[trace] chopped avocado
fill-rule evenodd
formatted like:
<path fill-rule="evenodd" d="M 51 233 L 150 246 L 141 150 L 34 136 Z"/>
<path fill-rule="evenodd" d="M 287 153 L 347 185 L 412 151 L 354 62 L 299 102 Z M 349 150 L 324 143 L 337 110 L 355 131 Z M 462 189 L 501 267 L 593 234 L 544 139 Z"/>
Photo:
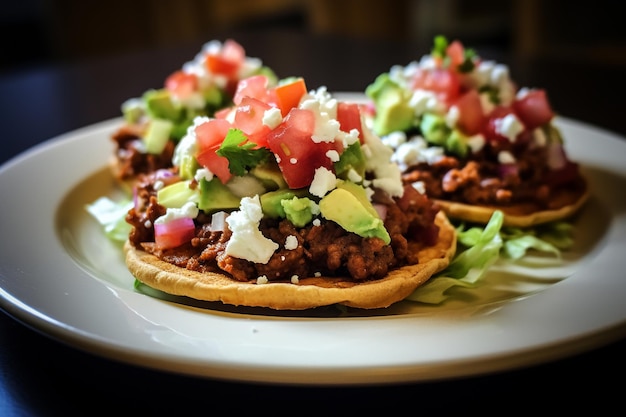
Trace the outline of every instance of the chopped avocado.
<path fill-rule="evenodd" d="M 179 174 L 181 178 L 186 180 L 193 179 L 197 170 L 201 167 L 200 166 L 193 154 L 189 153 L 185 153 L 181 155 L 179 165 Z"/>
<path fill-rule="evenodd" d="M 319 208 L 315 202 L 306 197 L 299 198 L 295 196 L 291 199 L 284 199 L 280 201 L 280 203 L 285 213 L 287 219 L 296 227 L 303 227 L 313 219 L 314 214 L 318 214 Z"/>
<path fill-rule="evenodd" d="M 444 116 L 426 112 L 423 115 L 420 124 L 420 129 L 424 138 L 429 143 L 442 146 L 445 145 L 447 139 L 450 134 L 451 130 L 447 125 Z"/>
<path fill-rule="evenodd" d="M 322 216 L 327 219 L 335 222 L 348 231 L 363 237 L 376 237 L 381 239 L 388 245 L 391 240 L 382 220 L 379 215 L 372 213 L 373 208 L 366 208 L 360 199 L 351 192 L 344 188 L 336 188 L 324 197 L 321 200 L 319 205 Z"/>
<path fill-rule="evenodd" d="M 190 187 L 191 181 L 180 181 L 169 185 L 161 189 L 157 193 L 157 199 L 159 204 L 167 208 L 180 208 L 186 203 L 193 200 L 197 197 L 197 190 Z"/>
<path fill-rule="evenodd" d="M 136 98 L 131 98 L 122 103 L 122 110 L 123 116 L 126 122 L 133 124 L 138 122 L 141 117 L 144 113 L 143 103 L 140 99 Z"/>
<path fill-rule="evenodd" d="M 273 163 L 266 163 L 264 164 L 260 164 L 256 166 L 250 170 L 250 174 L 259 179 L 268 190 L 275 190 L 279 189 L 288 188 L 287 184 L 277 164 Z"/>
<path fill-rule="evenodd" d="M 357 141 L 346 148 L 342 153 L 339 160 L 334 165 L 335 173 L 338 178 L 347 179 L 347 176 L 350 169 L 354 169 L 359 176 L 364 177 L 365 173 L 365 158 L 359 142 Z"/>
<path fill-rule="evenodd" d="M 154 154 L 161 154 L 163 151 L 170 137 L 172 131 L 173 125 L 171 121 L 162 119 L 155 118 L 155 119 L 150 120 L 146 133 L 143 139 L 145 144 L 147 153 Z"/>
<path fill-rule="evenodd" d="M 205 178 L 200 179 L 200 196 L 198 204 L 198 208 L 206 212 L 228 209 L 235 209 L 239 207 L 241 199 L 233 194 L 220 180 L 218 177 L 215 177 L 208 182 Z"/>
<path fill-rule="evenodd" d="M 468 143 L 469 137 L 459 130 L 454 128 L 451 133 L 446 140 L 445 145 L 445 149 L 450 152 L 462 158 L 466 157 L 469 148 Z"/>
<path fill-rule="evenodd" d="M 371 203 L 364 187 L 358 184 L 348 181 L 338 181 L 337 188 L 345 189 L 355 196 L 363 206 L 366 209 L 373 215 L 378 217 L 378 212 L 374 208 Z"/>
<path fill-rule="evenodd" d="M 395 131 L 407 131 L 414 127 L 415 112 L 409 103 L 410 99 L 401 87 L 391 80 L 387 72 L 378 76 L 373 84 L 369 85 L 366 90 L 366 94 L 374 100 L 377 111 L 373 123 L 373 130 L 379 135 L 385 135 Z"/>
<path fill-rule="evenodd" d="M 155 89 L 144 92 L 143 99 L 145 103 L 147 112 L 151 117 L 165 119 L 175 121 L 180 118 L 182 110 L 181 106 L 174 103 L 171 99 L 170 92 L 166 89 L 153 90 Z"/>
<path fill-rule="evenodd" d="M 263 213 L 270 218 L 286 218 L 287 215 L 282 204 L 282 200 L 292 200 L 294 197 L 299 198 L 308 197 L 309 195 L 307 189 L 278 189 L 280 190 L 271 191 L 261 195 L 260 197 L 260 201 Z"/>

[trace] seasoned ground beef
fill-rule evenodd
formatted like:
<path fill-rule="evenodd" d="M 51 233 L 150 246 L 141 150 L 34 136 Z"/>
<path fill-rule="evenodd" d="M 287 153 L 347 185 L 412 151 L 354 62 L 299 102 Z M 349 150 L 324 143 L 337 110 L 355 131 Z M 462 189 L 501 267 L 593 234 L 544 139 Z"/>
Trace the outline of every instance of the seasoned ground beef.
<path fill-rule="evenodd" d="M 131 209 L 125 219 L 133 226 L 129 238 L 132 245 L 151 253 L 163 260 L 184 268 L 201 272 L 217 272 L 226 274 L 239 281 L 255 280 L 264 275 L 269 281 L 289 281 L 293 276 L 307 277 L 319 274 L 323 276 L 348 276 L 358 281 L 381 278 L 391 269 L 420 262 L 415 255 L 420 248 L 434 244 L 439 231 L 433 220 L 440 208 L 410 186 L 406 188 L 405 196 L 400 200 L 383 199 L 386 206 L 385 224 L 392 241 L 388 246 L 379 238 L 364 238 L 346 231 L 333 222 L 322 219 L 319 225 L 310 224 L 299 229 L 286 219 L 262 219 L 260 229 L 263 235 L 281 245 L 266 264 L 256 263 L 226 255 L 225 248 L 231 233 L 227 227 L 222 230 L 211 230 L 211 217 L 201 213 L 196 220 L 196 236 L 188 243 L 173 249 L 159 249 L 154 242 L 154 221 L 166 212 L 165 208 L 157 203 L 152 186 L 153 176 L 142 176 L 139 182 L 138 200 L 148 202 L 144 206 Z M 294 249 L 287 249 L 284 244 L 289 236 L 295 236 L 299 245 Z"/>
<path fill-rule="evenodd" d="M 132 179 L 140 174 L 152 172 L 160 169 L 172 167 L 172 159 L 175 147 L 175 143 L 169 140 L 161 154 L 152 154 L 142 151 L 143 144 L 141 140 L 141 136 L 142 127 L 138 125 L 124 125 L 112 135 L 112 139 L 115 143 L 117 148 L 115 153 L 116 163 L 116 175 L 118 179 L 123 180 Z"/>
<path fill-rule="evenodd" d="M 561 208 L 551 199 L 562 187 L 573 191 L 585 189 L 585 182 L 578 169 L 578 165 L 568 160 L 561 170 L 550 170 L 546 164 L 548 147 L 509 149 L 515 153 L 516 162 L 504 166 L 497 162 L 497 154 L 502 148 L 494 147 L 472 155 L 466 160 L 451 156 L 446 156 L 434 164 L 422 163 L 408 168 L 403 174 L 403 181 L 408 184 L 419 181 L 424 184 L 427 195 L 434 199 L 453 201 L 475 205 L 489 205 L 502 207 L 519 203 L 532 204 L 537 210 Z"/>

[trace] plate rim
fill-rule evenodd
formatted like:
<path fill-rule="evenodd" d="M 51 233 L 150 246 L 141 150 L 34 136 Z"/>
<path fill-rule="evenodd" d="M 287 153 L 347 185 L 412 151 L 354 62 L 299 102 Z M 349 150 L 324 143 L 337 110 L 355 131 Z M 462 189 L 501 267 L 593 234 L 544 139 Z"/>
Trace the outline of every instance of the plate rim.
<path fill-rule="evenodd" d="M 540 363 L 550 360 L 573 355 L 611 342 L 626 335 L 626 309 L 615 307 L 620 317 L 602 327 L 589 327 L 580 332 L 572 331 L 568 336 L 554 339 L 542 337 L 525 345 L 506 344 L 501 351 L 485 356 L 476 351 L 465 358 L 453 358 L 449 361 L 440 361 L 404 363 L 400 361 L 381 361 L 368 365 L 363 356 L 354 363 L 342 364 L 330 363 L 318 363 L 314 366 L 297 366 L 297 358 L 285 365 L 275 362 L 263 364 L 257 354 L 248 351 L 252 359 L 240 362 L 225 354 L 226 362 L 196 356 L 187 356 L 183 353 L 167 351 L 168 346 L 133 347 L 125 340 L 116 339 L 117 333 L 98 334 L 93 327 L 63 320 L 59 312 L 49 305 L 34 305 L 14 295 L 18 284 L 10 282 L 12 273 L 4 262 L 0 262 L 0 308 L 13 318 L 44 335 L 70 346 L 113 360 L 164 371 L 229 380 L 294 384 L 336 385 L 411 382 L 475 375 Z M 0 166 L 0 185 L 12 171 L 21 169 L 25 163 L 76 144 L 82 145 L 93 136 L 103 136 L 121 122 L 121 117 L 116 117 L 75 130 L 47 140 L 19 154 Z M 140 294 L 125 294 L 93 278 L 78 285 L 77 291 L 85 287 L 94 294 L 110 297 L 122 311 L 125 302 L 140 310 L 145 308 L 146 300 L 139 300 Z M 585 123 L 559 116 L 557 122 L 575 129 L 583 129 L 605 137 L 623 141 L 626 148 L 626 140 L 618 135 Z M 277 323 L 281 320 L 261 318 L 256 324 L 259 329 L 251 329 L 249 321 L 243 330 L 251 339 L 265 332 L 272 333 L 281 332 L 265 322 Z M 509 320 L 525 301 L 521 300 L 496 313 L 498 320 Z M 82 277 L 89 276 L 69 261 L 61 272 L 76 272 Z M 397 317 L 388 321 L 396 331 L 400 321 L 415 320 L 415 318 Z M 554 290 L 532 295 L 534 300 L 549 299 Z M 490 332 L 497 335 L 511 334 L 510 329 L 497 329 Z M 481 326 L 490 326 L 492 317 L 480 318 Z M 432 334 L 450 337 L 439 329 L 427 328 Z M 578 273 L 564 281 L 584 281 Z M 369 348 L 368 353 L 375 353 L 382 345 Z M 80 168 L 83 172 L 88 171 L 88 160 Z M 332 319 L 345 325 L 350 319 Z M 618 218 L 621 232 L 626 221 Z M 63 195 L 71 186 L 55 192 Z M 358 97 L 359 93 L 345 93 L 349 97 Z M 317 323 L 315 331 L 322 320 L 310 320 Z M 145 342 L 146 335 L 137 339 Z M 100 162 L 104 162 L 104 156 L 100 155 Z M 363 324 L 356 324 L 359 329 L 363 328 Z M 56 231 L 48 231 L 56 237 Z M 447 325 L 456 330 L 460 327 Z"/>

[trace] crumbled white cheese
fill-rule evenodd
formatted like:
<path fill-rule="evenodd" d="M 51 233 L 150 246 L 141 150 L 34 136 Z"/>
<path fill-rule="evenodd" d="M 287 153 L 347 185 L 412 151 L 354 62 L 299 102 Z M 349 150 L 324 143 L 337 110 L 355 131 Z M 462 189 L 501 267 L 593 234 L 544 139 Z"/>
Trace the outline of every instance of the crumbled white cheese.
<path fill-rule="evenodd" d="M 252 197 L 245 197 L 241 199 L 240 209 L 231 213 L 226 220 L 231 231 L 232 235 L 226 246 L 225 253 L 236 258 L 245 259 L 257 263 L 267 263 L 279 245 L 263 235 L 259 229 L 259 224 L 263 216 L 259 195 Z"/>
<path fill-rule="evenodd" d="M 257 278 L 256 283 L 259 284 L 265 284 L 269 283 L 267 276 L 263 275 L 258 277 Z"/>
<path fill-rule="evenodd" d="M 198 116 L 194 118 L 192 125 L 188 127 L 185 135 L 178 143 L 175 148 L 172 161 L 175 166 L 180 166 L 186 155 L 195 155 L 197 148 L 195 128 L 199 125 L 209 121 L 209 118 L 205 116 Z"/>
<path fill-rule="evenodd" d="M 386 145 L 394 149 L 398 148 L 399 146 L 407 141 L 407 137 L 405 132 L 401 131 L 395 131 L 385 136 L 381 137 L 382 142 Z"/>
<path fill-rule="evenodd" d="M 414 109 L 415 116 L 419 117 L 425 113 L 426 111 L 430 111 L 436 113 L 440 113 L 444 111 L 446 106 L 442 101 L 440 101 L 434 92 L 422 89 L 416 89 L 413 93 L 409 101 L 409 105 Z"/>
<path fill-rule="evenodd" d="M 340 157 L 339 153 L 335 150 L 330 150 L 326 152 L 326 156 L 333 162 L 335 162 L 339 161 Z"/>
<path fill-rule="evenodd" d="M 317 218 L 312 221 L 313 226 L 319 226 L 321 225 L 321 221 Z"/>
<path fill-rule="evenodd" d="M 282 115 L 280 109 L 276 107 L 272 107 L 264 112 L 262 120 L 263 125 L 267 126 L 271 129 L 274 129 L 281 124 L 283 120 Z"/>
<path fill-rule="evenodd" d="M 194 179 L 199 182 L 200 182 L 201 179 L 207 180 L 205 181 L 210 181 L 214 178 L 214 174 L 209 170 L 205 168 L 199 168 L 195 173 L 194 175 Z"/>
<path fill-rule="evenodd" d="M 520 134 L 524 129 L 524 127 L 520 120 L 513 114 L 511 113 L 502 118 L 496 119 L 494 120 L 495 130 L 496 133 L 505 137 L 510 141 L 514 142 L 518 134 Z"/>
<path fill-rule="evenodd" d="M 293 235 L 288 235 L 285 242 L 285 249 L 289 250 L 293 250 L 297 248 L 298 246 L 298 242 L 297 237 Z"/>
<path fill-rule="evenodd" d="M 380 188 L 386 192 L 391 196 L 402 196 L 403 192 L 403 186 L 400 169 L 397 164 L 391 161 L 391 157 L 393 154 L 393 150 L 386 146 L 378 136 L 368 129 L 364 129 L 363 133 L 364 139 L 364 154 L 367 155 L 366 160 L 366 170 L 374 173 L 376 178 L 373 182 L 374 186 Z"/>
<path fill-rule="evenodd" d="M 451 106 L 446 114 L 445 120 L 448 127 L 452 128 L 456 127 L 458 121 L 460 116 L 460 112 L 458 106 L 454 105 L 452 106 Z"/>
<path fill-rule="evenodd" d="M 309 188 L 309 192 L 314 195 L 318 197 L 322 197 L 329 191 L 335 188 L 337 183 L 337 178 L 333 172 L 324 167 L 320 167 L 315 170 L 314 177 Z"/>
<path fill-rule="evenodd" d="M 467 143 L 473 153 L 479 152 L 484 146 L 486 142 L 484 135 L 479 133 L 468 138 L 466 143 Z"/>
<path fill-rule="evenodd" d="M 298 275 L 293 275 L 291 278 L 291 283 L 293 284 L 297 284 L 299 283 L 299 279 Z"/>
<path fill-rule="evenodd" d="M 504 150 L 506 151 L 500 151 L 498 154 L 498 162 L 501 164 L 507 164 L 514 163 L 516 160 L 512 153 L 508 151 Z"/>
<path fill-rule="evenodd" d="M 391 160 L 399 165 L 402 170 L 406 169 L 410 166 L 415 165 L 421 162 L 426 162 L 430 164 L 434 163 L 441 159 L 444 155 L 444 148 L 439 146 L 428 146 L 428 144 L 422 136 L 412 136 L 409 141 L 401 144 L 394 152 L 391 158 Z"/>
<path fill-rule="evenodd" d="M 416 181 L 411 184 L 414 189 L 415 189 L 422 194 L 425 194 L 426 192 L 425 183 L 422 181 Z"/>
<path fill-rule="evenodd" d="M 199 210 L 195 203 L 191 202 L 187 202 L 180 208 L 167 208 L 166 213 L 155 220 L 154 224 L 166 224 L 174 220 L 181 218 L 189 218 L 193 219 L 197 217 L 199 213 Z"/>

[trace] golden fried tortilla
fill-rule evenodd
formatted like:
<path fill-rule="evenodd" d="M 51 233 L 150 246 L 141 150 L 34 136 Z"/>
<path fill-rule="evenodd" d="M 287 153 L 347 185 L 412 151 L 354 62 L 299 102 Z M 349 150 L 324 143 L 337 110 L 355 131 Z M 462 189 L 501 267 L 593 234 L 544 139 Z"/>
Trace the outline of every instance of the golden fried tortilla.
<path fill-rule="evenodd" d="M 237 281 L 225 275 L 216 273 L 202 273 L 185 269 L 163 261 L 152 255 L 133 247 L 127 242 L 124 248 L 126 252 L 126 263 L 131 273 L 140 281 L 151 287 L 173 295 L 185 296 L 204 301 L 220 301 L 229 305 L 256 307 L 266 307 L 279 310 L 301 310 L 335 304 L 340 304 L 357 308 L 369 309 L 386 307 L 405 298 L 437 272 L 442 270 L 448 265 L 456 250 L 456 232 L 444 212 L 439 212 L 435 221 L 440 227 L 438 243 L 431 247 L 426 247 L 419 251 L 419 263 L 393 270 L 384 278 L 365 282 L 357 282 L 350 279 L 338 277 L 315 277 L 301 278 L 297 284 L 271 282 L 264 284 Z"/>
<path fill-rule="evenodd" d="M 559 208 L 544 210 L 539 210 L 536 205 L 530 204 L 519 204 L 508 206 L 481 206 L 436 199 L 435 200 L 451 219 L 456 219 L 474 223 L 487 224 L 495 210 L 499 210 L 503 212 L 504 216 L 503 224 L 506 226 L 523 227 L 529 227 L 553 221 L 565 219 L 578 211 L 589 198 L 589 191 L 586 189 L 582 191 L 563 191 L 558 195 L 553 198 L 554 206 Z"/>

